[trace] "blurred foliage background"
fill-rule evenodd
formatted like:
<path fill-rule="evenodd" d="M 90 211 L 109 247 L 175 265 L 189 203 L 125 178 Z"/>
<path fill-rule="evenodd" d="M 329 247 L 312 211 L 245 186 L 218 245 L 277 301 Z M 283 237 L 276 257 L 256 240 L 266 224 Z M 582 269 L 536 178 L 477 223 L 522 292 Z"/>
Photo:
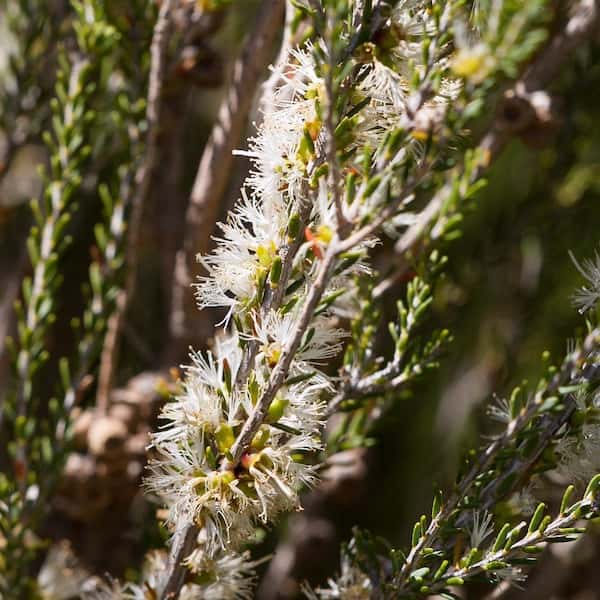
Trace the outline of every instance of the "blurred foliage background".
<path fill-rule="evenodd" d="M 484 420 L 485 406 L 495 394 L 501 397 L 517 384 L 540 373 L 544 350 L 557 358 L 565 351 L 565 341 L 581 322 L 569 297 L 582 282 L 568 252 L 581 259 L 593 255 L 600 241 L 600 50 L 582 48 L 550 90 L 559 105 L 557 116 L 547 131 L 512 141 L 492 168 L 487 184 L 464 220 L 462 237 L 443 248 L 450 261 L 435 291 L 433 327 L 447 327 L 455 338 L 439 369 L 399 401 L 378 432 L 377 443 L 364 458 L 369 467 L 368 479 L 349 479 L 348 487 L 337 500 L 324 506 L 317 501 L 307 506 L 307 514 L 326 514 L 334 525 L 307 536 L 305 564 L 297 566 L 296 576 L 319 580 L 335 569 L 339 542 L 349 537 L 351 525 L 364 525 L 396 545 L 405 545 L 414 520 L 428 503 L 433 489 L 453 482 L 462 455 L 490 425 Z M 202 82 L 174 81 L 167 94 L 167 111 L 171 102 L 174 131 L 162 151 L 154 189 L 144 215 L 139 248 L 138 288 L 127 318 L 117 384 L 123 388 L 139 373 L 156 373 L 168 380 L 168 368 L 177 366 L 178 360 L 164 361 L 168 334 L 170 282 L 175 250 L 181 238 L 185 206 L 203 147 L 215 118 L 232 66 L 259 3 L 254 0 L 236 3 L 210 41 Z M 16 130 L 18 149 L 11 162 L 0 165 L 0 338 L 15 331 L 12 307 L 22 277 L 28 270 L 24 241 L 31 220 L 27 200 L 40 192 L 38 165 L 48 160 L 39 134 L 48 126 L 48 104 L 56 55 L 35 56 L 35 45 L 30 51 L 35 96 L 21 99 L 24 116 L 0 107 L 7 117 L 0 121 L 0 146 L 6 147 Z M 70 536 L 91 569 L 119 574 L 129 565 L 139 565 L 144 545 L 159 542 L 161 533 L 154 530 L 152 514 L 139 492 L 130 502 L 130 512 L 109 524 L 104 513 L 83 524 L 56 508 L 46 528 L 53 537 Z M 49 342 L 52 356 L 68 355 L 74 344 L 68 321 L 83 309 L 81 285 L 94 250 L 93 227 L 101 210 L 96 191 L 97 175 L 84 183 L 78 199 L 80 208 L 72 226 L 78 233 L 64 260 L 64 280 L 59 317 Z M 549 556 L 536 568 L 542 573 L 562 573 L 549 593 L 547 574 L 523 598 L 600 598 L 600 587 L 594 567 L 600 559 L 599 542 L 590 539 L 576 557 Z M 46 8 L 60 26 L 43 30 L 52 36 L 50 47 L 71 43 L 67 3 L 53 0 Z M 238 157 L 219 210 L 221 219 L 233 201 L 249 165 Z M 273 549 L 294 530 L 294 517 L 266 535 L 263 547 Z M 16 42 L 8 33 L 0 11 L 0 71 Z M 297 588 L 264 584 L 260 593 L 263 598 L 291 597 Z M 6 352 L 0 358 L 0 388 L 9 385 Z M 398 288 L 386 296 L 387 321 L 393 319 Z M 102 545 L 81 530 L 104 528 Z M 82 402 L 93 403 L 93 383 Z M 204 337 L 193 340 L 198 349 L 210 342 Z M 383 267 L 390 258 L 383 249 L 380 259 Z M 124 10 L 119 0 L 112 1 L 114 11 Z M 42 109 L 27 111 L 27 102 Z"/>

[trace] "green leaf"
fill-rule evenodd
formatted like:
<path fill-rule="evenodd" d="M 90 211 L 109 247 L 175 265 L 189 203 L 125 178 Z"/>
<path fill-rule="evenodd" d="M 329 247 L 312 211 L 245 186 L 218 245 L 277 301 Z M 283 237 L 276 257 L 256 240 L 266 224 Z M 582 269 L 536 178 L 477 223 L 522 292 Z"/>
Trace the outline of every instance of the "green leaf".
<path fill-rule="evenodd" d="M 570 502 L 575 490 L 575 485 L 569 485 L 566 489 L 563 495 L 560 507 L 559 515 L 564 515 L 567 511 L 570 505 Z"/>
<path fill-rule="evenodd" d="M 538 530 L 538 528 L 542 521 L 547 506 L 543 503 L 539 503 L 531 519 L 529 524 L 528 533 L 531 534 Z"/>

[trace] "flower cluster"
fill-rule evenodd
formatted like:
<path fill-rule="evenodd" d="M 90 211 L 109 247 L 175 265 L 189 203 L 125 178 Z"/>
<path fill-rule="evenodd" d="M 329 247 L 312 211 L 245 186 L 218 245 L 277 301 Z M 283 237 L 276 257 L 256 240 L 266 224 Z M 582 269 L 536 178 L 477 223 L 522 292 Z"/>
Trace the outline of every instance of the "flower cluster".
<path fill-rule="evenodd" d="M 292 51 L 288 60 L 276 68 L 281 80 L 272 104 L 247 152 L 254 164 L 239 203 L 222 226 L 215 252 L 201 259 L 206 271 L 195 287 L 199 306 L 225 309 L 225 331 L 208 355 L 194 354 L 187 370 L 182 395 L 167 404 L 163 412 L 164 426 L 153 437 L 154 458 L 147 487 L 169 506 L 169 522 L 174 530 L 193 523 L 204 530 L 210 552 L 237 548 L 251 533 L 257 521 L 270 522 L 279 512 L 299 507 L 297 488 L 314 483 L 315 473 L 310 458 L 320 449 L 324 410 L 322 396 L 333 384 L 319 366 L 339 352 L 345 333 L 336 326 L 335 311 L 353 287 L 352 274 L 363 271 L 364 244 L 359 244 L 328 277 L 321 301 L 304 332 L 301 324 L 303 305 L 327 251 L 337 235 L 336 207 L 327 183 L 325 111 L 331 109 L 323 67 L 331 51 L 323 39 Z M 421 56 L 424 36 L 432 34 L 448 22 L 448 9 L 434 17 L 426 2 L 407 0 L 397 6 L 373 43 L 364 44 L 350 61 L 356 67 L 355 116 L 341 118 L 335 132 L 338 149 L 353 154 L 364 147 L 384 147 L 390 129 L 405 126 L 414 109 L 437 113 L 459 89 L 459 84 L 443 79 L 422 106 L 410 107 L 410 74 Z M 364 176 L 355 201 L 351 198 L 343 205 L 344 219 L 353 224 L 374 213 L 385 198 Z M 264 419 L 239 457 L 232 456 L 232 449 L 263 396 L 272 392 Z M 285 355 L 292 353 L 285 379 L 273 389 L 272 376 Z M 396 148 L 391 162 L 395 167 L 405 158 L 406 148 Z M 432 59 L 420 68 L 423 73 L 431 68 Z M 373 166 L 381 160 L 376 153 L 372 155 Z"/>
<path fill-rule="evenodd" d="M 373 588 L 371 582 L 366 574 L 362 571 L 357 566 L 346 553 L 343 553 L 341 559 L 341 571 L 339 576 L 335 579 L 330 578 L 327 582 L 327 587 L 323 587 L 312 590 L 306 587 L 304 591 L 307 600 L 368 600 L 372 598 Z"/>
<path fill-rule="evenodd" d="M 153 458 L 146 487 L 168 507 L 168 524 L 175 533 L 197 528 L 202 540 L 197 549 L 207 561 L 238 552 L 258 524 L 270 524 L 281 512 L 300 508 L 298 489 L 314 484 L 328 397 L 332 397 L 337 382 L 323 366 L 341 351 L 346 334 L 340 326 L 340 317 L 351 317 L 358 308 L 355 276 L 369 272 L 366 250 L 376 242 L 380 227 L 395 235 L 415 220 L 408 210 L 420 185 L 433 181 L 433 169 L 451 140 L 461 133 L 462 121 L 454 114 L 465 93 L 464 78 L 452 67 L 453 25 L 460 16 L 460 3 L 401 0 L 369 22 L 370 3 L 316 3 L 310 12 L 316 33 L 275 67 L 276 89 L 248 150 L 238 152 L 250 158 L 253 165 L 238 203 L 223 225 L 213 253 L 199 258 L 205 272 L 195 285 L 198 308 L 212 307 L 223 311 L 222 329 L 209 353 L 192 353 L 180 394 L 163 408 L 163 425 L 152 437 Z M 355 581 L 349 570 L 342 585 L 369 593 L 368 580 Z M 193 573 L 195 550 L 186 561 Z M 358 39 L 356 32 L 367 26 L 372 29 Z"/>
<path fill-rule="evenodd" d="M 239 370 L 241 355 L 239 338 L 231 337 L 215 346 L 215 354 L 192 354 L 193 364 L 188 367 L 182 395 L 166 405 L 162 415 L 168 425 L 154 435 L 154 444 L 157 456 L 151 464 L 152 474 L 148 480 L 148 487 L 163 498 L 170 508 L 170 521 L 175 528 L 191 521 L 203 527 L 209 550 L 234 547 L 252 534 L 256 520 L 268 521 L 281 511 L 298 507 L 296 491 L 300 486 L 312 483 L 314 479 L 314 467 L 304 461 L 304 457 L 320 448 L 319 435 L 324 407 L 318 396 L 328 383 L 323 375 L 309 371 L 310 362 L 298 361 L 294 375 L 306 380 L 282 386 L 270 407 L 266 419 L 237 465 L 229 466 L 231 447 L 267 382 L 259 379 L 260 369 L 255 370 L 245 386 L 237 387 L 231 386 Z M 271 364 L 280 352 L 281 339 L 269 336 L 265 330 L 257 358 L 258 363 Z M 318 343 L 307 343 L 304 352 L 308 359 L 321 356 Z M 277 322 L 270 333 L 275 336 L 282 324 Z"/>
<path fill-rule="evenodd" d="M 581 287 L 573 296 L 574 303 L 582 314 L 596 307 L 600 299 L 600 254 L 596 251 L 594 259 L 588 258 L 579 263 L 571 252 L 571 258 L 577 269 L 580 273 L 587 281 L 586 285 Z"/>
<path fill-rule="evenodd" d="M 586 482 L 600 471 L 600 425 L 596 418 L 590 417 L 590 412 L 597 413 L 598 409 L 598 399 L 591 401 L 592 408 L 587 411 L 585 406 L 578 406 L 579 417 L 585 420 L 577 434 L 566 435 L 557 442 L 556 449 L 558 460 L 558 473 L 562 475 L 568 480 L 574 480 L 580 482 Z"/>
<path fill-rule="evenodd" d="M 201 544 L 187 560 L 187 565 L 191 572 L 191 581 L 183 586 L 179 598 L 183 600 L 250 600 L 254 583 L 254 568 L 256 563 L 249 560 L 249 553 L 237 554 L 219 554 L 213 557 L 207 555 Z M 83 600 L 146 600 L 160 597 L 164 593 L 168 575 L 168 557 L 165 551 L 154 551 L 147 556 L 140 584 L 129 583 L 123 584 L 116 580 L 100 580 L 96 578 L 88 578 L 81 587 Z M 60 596 L 66 599 L 72 596 Z M 54 596 L 52 600 L 56 600 L 59 596 Z"/>

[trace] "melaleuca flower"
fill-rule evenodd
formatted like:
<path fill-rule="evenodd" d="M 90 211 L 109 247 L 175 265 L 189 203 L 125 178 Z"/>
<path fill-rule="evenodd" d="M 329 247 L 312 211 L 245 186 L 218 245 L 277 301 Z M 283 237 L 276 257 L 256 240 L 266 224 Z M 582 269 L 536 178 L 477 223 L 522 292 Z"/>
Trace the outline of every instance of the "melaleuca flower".
<path fill-rule="evenodd" d="M 132 600 L 136 597 L 131 595 L 126 586 L 123 586 L 118 580 L 114 579 L 103 580 L 97 577 L 93 577 L 84 582 L 80 591 L 81 600 Z"/>
<path fill-rule="evenodd" d="M 511 414 L 510 405 L 507 399 L 502 397 L 494 396 L 494 400 L 493 403 L 489 404 L 486 410 L 487 415 L 492 419 L 503 424 L 507 424 L 512 420 Z"/>
<path fill-rule="evenodd" d="M 275 312 L 270 312 L 263 320 L 255 319 L 254 333 L 251 337 L 259 342 L 260 346 L 259 357 L 272 367 L 276 365 L 288 343 L 293 337 L 298 326 L 298 316 L 294 313 L 288 313 L 283 316 Z M 297 366 L 302 363 L 311 364 L 319 364 L 338 354 L 341 349 L 341 340 L 347 336 L 346 332 L 334 326 L 331 319 L 326 317 L 318 317 L 313 322 L 295 356 L 295 361 Z"/>
<path fill-rule="evenodd" d="M 361 85 L 361 92 L 372 100 L 361 113 L 361 119 L 358 129 L 358 139 L 361 144 L 368 144 L 372 147 L 377 147 L 390 129 L 405 127 L 409 124 L 407 120 L 408 112 L 414 109 L 408 105 L 411 89 L 408 81 L 392 69 L 375 60 L 366 70 L 366 76 Z M 462 89 L 462 84 L 456 79 L 443 77 L 435 93 L 414 113 L 413 136 L 418 142 L 420 131 L 424 135 L 431 131 L 437 131 L 443 122 L 449 102 L 456 98 Z"/>
<path fill-rule="evenodd" d="M 249 560 L 249 554 L 220 554 L 214 558 L 210 558 L 202 547 L 195 550 L 185 562 L 194 575 L 193 581 L 185 584 L 178 595 L 181 600 L 250 600 L 255 580 L 254 568 L 257 563 Z M 168 554 L 163 551 L 153 551 L 147 555 L 140 584 L 127 583 L 123 584 L 116 580 L 103 581 L 98 579 L 90 580 L 82 592 L 84 600 L 155 600 L 162 596 L 168 580 Z"/>
<path fill-rule="evenodd" d="M 229 215 L 227 223 L 220 225 L 223 234 L 221 238 L 217 238 L 217 247 L 211 255 L 200 259 L 207 271 L 207 275 L 199 278 L 195 285 L 197 302 L 200 309 L 207 307 L 225 307 L 232 311 L 248 304 L 254 299 L 257 292 L 257 285 L 268 271 L 277 254 L 277 250 L 283 243 L 288 217 L 283 203 L 271 203 L 261 202 L 244 194 L 243 199 Z"/>
<path fill-rule="evenodd" d="M 220 453 L 216 440 L 221 440 L 231 432 L 224 428 L 210 436 L 202 436 L 202 430 L 197 431 L 198 438 L 194 439 L 190 430 L 188 438 L 171 443 L 165 442 L 155 446 L 156 458 L 149 462 L 150 474 L 146 483 L 148 489 L 161 497 L 169 507 L 169 522 L 175 530 L 190 523 L 195 523 L 204 527 L 209 538 L 210 550 L 235 545 L 253 532 L 252 514 L 248 509 L 251 504 L 246 492 L 241 490 L 239 486 L 240 482 L 234 473 L 228 470 L 222 471 L 217 467 Z M 233 439 L 229 439 L 229 446 L 233 445 Z"/>
<path fill-rule="evenodd" d="M 255 520 L 269 521 L 283 510 L 288 510 L 298 507 L 298 487 L 312 484 L 315 480 L 314 467 L 303 462 L 304 455 L 319 450 L 321 446 L 319 436 L 324 405 L 316 402 L 312 394 L 317 392 L 292 393 L 295 385 L 280 391 L 270 408 L 267 422 L 260 428 L 247 451 L 243 454 L 239 466 L 233 471 L 222 468 L 241 425 L 235 428 L 225 422 L 212 433 L 201 427 L 195 431 L 191 426 L 186 429 L 187 437 L 178 436 L 175 442 L 165 442 L 165 431 L 161 432 L 161 444 L 155 444 L 156 458 L 150 462 L 151 474 L 147 482 L 147 487 L 169 504 L 169 520 L 174 528 L 183 523 L 195 522 L 205 529 L 210 550 L 216 548 L 233 547 L 252 534 Z M 251 405 L 251 400 L 246 399 L 245 406 Z"/>
<path fill-rule="evenodd" d="M 519 567 L 515 566 L 509 566 L 504 568 L 493 571 L 495 576 L 498 581 L 503 581 L 513 585 L 517 587 L 519 583 L 525 581 L 527 577 L 523 570 Z"/>
<path fill-rule="evenodd" d="M 391 110 L 406 112 L 406 103 L 410 90 L 409 82 L 396 71 L 375 59 L 363 68 L 362 77 L 359 89 L 362 93 L 371 98 L 372 101 L 380 105 L 388 105 Z M 379 127 L 383 126 L 382 122 Z"/>
<path fill-rule="evenodd" d="M 204 532 L 199 533 L 198 547 L 183 561 L 193 574 L 193 580 L 198 583 L 185 586 L 182 592 L 181 598 L 191 600 L 197 598 L 204 600 L 250 600 L 256 580 L 255 568 L 261 561 L 251 561 L 249 552 L 240 553 L 222 552 L 212 555 L 206 551 Z"/>
<path fill-rule="evenodd" d="M 475 30 L 467 26 L 467 24 L 459 21 L 454 26 L 454 37 L 456 49 L 451 59 L 450 64 L 452 70 L 458 77 L 462 77 L 472 84 L 478 85 L 485 80 L 497 67 L 497 62 L 492 48 L 475 34 Z M 473 15 L 477 18 L 477 14 Z"/>
<path fill-rule="evenodd" d="M 513 505 L 516 512 L 517 512 L 525 517 L 532 516 L 539 503 L 539 499 L 535 496 L 536 487 L 534 482 L 530 482 L 529 484 L 511 496 L 509 500 L 509 505 Z"/>
<path fill-rule="evenodd" d="M 485 43 L 479 42 L 471 46 L 459 47 L 454 56 L 452 62 L 452 69 L 455 74 L 468 80 L 474 84 L 480 84 L 493 70 L 497 66 L 489 47 Z"/>
<path fill-rule="evenodd" d="M 472 521 L 468 528 L 471 548 L 481 548 L 482 543 L 494 532 L 493 516 L 485 511 L 482 514 L 480 511 L 474 510 L 472 517 Z"/>
<path fill-rule="evenodd" d="M 279 250 L 287 242 L 287 227 L 292 214 L 298 210 L 299 202 L 305 199 L 310 167 L 314 162 L 315 149 L 321 129 L 316 107 L 322 92 L 322 80 L 316 75 L 311 48 L 301 51 L 294 51 L 289 62 L 279 67 L 282 83 L 274 98 L 273 109 L 265 114 L 256 136 L 250 139 L 250 150 L 237 152 L 251 158 L 254 167 L 245 182 L 248 192 L 242 190 L 242 199 L 230 214 L 226 223 L 221 225 L 222 236 L 216 239 L 217 247 L 212 254 L 200 259 L 208 273 L 195 284 L 198 307 L 223 307 L 228 309 L 225 323 L 232 314 L 259 304 L 265 278 L 276 260 L 280 260 Z"/>
<path fill-rule="evenodd" d="M 159 598 L 162 594 L 167 583 L 168 577 L 167 565 L 168 561 L 168 554 L 164 551 L 151 551 L 146 555 L 144 565 L 142 571 L 142 581 L 140 586 L 130 585 L 129 592 L 135 600 L 146 600 L 150 598 Z"/>
<path fill-rule="evenodd" d="M 269 410 L 269 422 L 285 426 L 289 429 L 301 431 L 303 435 L 309 437 L 302 449 L 308 451 L 315 451 L 321 448 L 320 434 L 323 427 L 326 404 L 321 398 L 322 392 L 331 390 L 331 384 L 327 378 L 317 371 L 307 372 L 298 371 L 297 378 L 308 377 L 308 379 L 299 383 L 285 385 L 281 387 Z M 299 441 L 294 443 L 299 448 Z"/>
<path fill-rule="evenodd" d="M 431 134 L 438 135 L 445 118 L 449 103 L 458 96 L 462 88 L 460 79 L 448 77 L 448 62 L 445 57 L 435 61 L 435 70 L 441 75 L 427 98 L 414 94 L 412 80 L 416 72 L 424 71 L 425 67 L 418 62 L 422 54 L 420 43 L 411 44 L 416 50 L 416 59 L 407 55 L 406 44 L 401 44 L 398 37 L 398 45 L 392 46 L 395 50 L 387 55 L 386 61 L 374 55 L 366 57 L 361 68 L 361 79 L 356 89 L 368 102 L 359 114 L 354 132 L 356 145 L 378 149 L 374 155 L 374 164 L 379 164 L 382 156 L 388 156 L 389 150 L 383 143 L 390 131 L 402 129 L 411 131 L 411 138 L 401 145 L 390 160 L 397 167 L 411 157 L 419 158 L 423 152 L 423 143 Z M 392 193 L 398 193 L 400 189 L 392 189 Z"/>
<path fill-rule="evenodd" d="M 434 35 L 436 31 L 436 27 L 429 4 L 429 3 L 423 0 L 400 0 L 394 7 L 390 20 L 399 44 L 407 43 L 412 40 Z"/>
<path fill-rule="evenodd" d="M 183 394 L 165 406 L 161 416 L 167 422 L 152 438 L 154 456 L 149 465 L 148 489 L 163 499 L 169 507 L 168 520 L 173 530 L 192 522 L 205 528 L 208 550 L 236 546 L 252 533 L 256 520 L 269 521 L 282 511 L 298 507 L 298 488 L 315 482 L 314 467 L 304 462 L 304 457 L 321 449 L 320 433 L 322 429 L 325 406 L 319 395 L 329 384 L 324 376 L 310 368 L 310 360 L 322 357 L 325 351 L 323 335 L 327 336 L 328 343 L 336 339 L 337 333 L 325 332 L 325 325 L 313 343 L 307 339 L 304 350 L 306 362 L 296 362 L 290 382 L 281 388 L 269 409 L 266 422 L 262 425 L 235 470 L 227 468 L 228 454 L 246 419 L 268 384 L 268 374 L 256 369 L 246 387 L 231 389 L 231 382 L 237 371 L 237 360 L 232 352 L 231 340 L 219 343 L 216 351 L 225 353 L 224 357 L 193 355 L 194 364 L 188 368 Z M 271 349 L 258 352 L 273 358 L 272 338 L 263 340 Z M 231 358 L 234 371 L 230 371 L 227 357 Z"/>
<path fill-rule="evenodd" d="M 328 588 L 317 588 L 315 591 L 308 588 L 303 589 L 308 600 L 370 600 L 372 597 L 372 585 L 370 580 L 366 574 L 347 556 L 343 553 L 341 564 L 341 575 L 336 579 L 327 579 Z"/>
<path fill-rule="evenodd" d="M 595 307 L 600 299 L 600 253 L 596 252 L 594 259 L 584 259 L 581 263 L 577 261 L 572 253 L 570 252 L 571 259 L 582 276 L 587 280 L 588 284 L 580 288 L 573 296 L 573 301 L 581 314 Z"/>
<path fill-rule="evenodd" d="M 307 165 L 310 160 L 310 148 L 305 147 L 306 143 L 310 146 L 315 143 L 321 128 L 314 102 L 323 96 L 323 80 L 316 74 L 311 45 L 304 50 L 293 50 L 289 61 L 275 68 L 280 74 L 281 84 L 274 96 L 274 109 L 263 116 L 263 120 L 256 136 L 249 139 L 249 150 L 236 153 L 247 156 L 253 161 L 253 169 L 246 181 L 246 185 L 265 202 L 285 202 L 289 208 L 294 207 L 300 199 L 304 197 L 304 189 L 307 178 Z"/>
<path fill-rule="evenodd" d="M 239 412 L 241 401 L 238 393 L 231 393 L 228 387 L 237 372 L 240 357 L 238 344 L 225 341 L 217 344 L 216 351 L 220 353 L 219 359 L 212 353 L 191 353 L 192 365 L 184 367 L 186 374 L 182 394 L 165 404 L 159 418 L 166 423 L 153 434 L 153 445 L 158 446 L 165 443 L 188 439 L 190 435 L 199 436 L 201 445 L 205 435 L 214 435 L 222 424 L 231 426 L 239 423 Z"/>
<path fill-rule="evenodd" d="M 564 437 L 557 443 L 556 450 L 559 460 L 558 471 L 569 480 L 575 479 L 583 483 L 589 481 L 594 475 L 600 471 L 600 424 L 594 423 L 587 423 L 581 426 L 581 430 L 578 434 Z"/>

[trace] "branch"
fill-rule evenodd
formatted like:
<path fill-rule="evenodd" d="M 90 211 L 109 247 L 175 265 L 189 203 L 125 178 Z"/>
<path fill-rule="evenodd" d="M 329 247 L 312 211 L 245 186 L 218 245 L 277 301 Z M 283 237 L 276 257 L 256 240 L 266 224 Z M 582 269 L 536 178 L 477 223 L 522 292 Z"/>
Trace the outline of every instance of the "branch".
<path fill-rule="evenodd" d="M 126 253 L 127 274 L 124 286 L 116 299 L 116 309 L 109 319 L 107 332 L 102 352 L 98 383 L 97 402 L 98 409 L 102 412 L 107 412 L 109 405 L 109 398 L 119 358 L 119 344 L 123 329 L 126 312 L 135 290 L 137 275 L 138 247 L 144 207 L 149 191 L 152 176 L 157 160 L 160 125 L 161 100 L 168 42 L 170 38 L 170 14 L 175 4 L 175 0 L 163 0 L 154 29 L 150 52 L 151 56 L 146 115 L 148 130 L 146 141 L 146 152 L 137 170 L 135 179 L 136 187 L 131 201 L 132 207 Z"/>
<path fill-rule="evenodd" d="M 306 331 L 312 320 L 314 312 L 324 292 L 332 274 L 338 252 L 335 241 L 324 256 L 316 277 L 309 291 L 301 314 L 296 325 L 295 332 L 283 351 L 281 357 L 273 371 L 267 388 L 258 402 L 249 418 L 245 422 L 239 435 L 231 449 L 232 460 L 224 464 L 224 470 L 236 465 L 245 451 L 264 420 L 271 403 L 287 377 L 289 369 Z"/>
<path fill-rule="evenodd" d="M 550 42 L 527 71 L 523 79 L 523 84 L 526 91 L 531 92 L 545 87 L 556 78 L 573 52 L 592 37 L 598 34 L 598 27 L 600 23 L 600 0 L 580 0 L 571 10 L 571 15 L 564 29 L 553 36 Z"/>
<path fill-rule="evenodd" d="M 217 119 L 205 148 L 199 165 L 187 210 L 183 246 L 177 254 L 175 270 L 172 286 L 172 304 L 170 320 L 171 348 L 168 354 L 175 358 L 187 347 L 186 341 L 192 332 L 197 335 L 201 329 L 199 325 L 204 316 L 200 316 L 190 290 L 192 275 L 196 267 L 196 256 L 207 254 L 211 244 L 211 236 L 223 198 L 226 192 L 234 162 L 233 151 L 239 144 L 244 133 L 256 90 L 272 56 L 272 47 L 283 22 L 284 0 L 264 0 L 252 32 L 248 37 L 240 56 L 234 64 L 232 81 L 221 105 Z"/>
<path fill-rule="evenodd" d="M 447 522 L 462 501 L 468 495 L 479 475 L 489 469 L 498 456 L 530 423 L 542 404 L 544 399 L 558 392 L 560 387 L 573 381 L 573 374 L 600 345 L 600 329 L 595 329 L 587 335 L 580 349 L 569 356 L 564 362 L 561 368 L 547 384 L 544 388 L 538 390 L 533 398 L 517 417 L 510 421 L 502 435 L 497 438 L 481 453 L 479 458 L 458 484 L 458 489 L 432 520 L 425 533 L 411 549 L 397 577 L 401 585 L 400 592 L 408 582 L 410 573 L 414 571 L 419 562 L 425 548 L 433 547 L 442 523 Z"/>
<path fill-rule="evenodd" d="M 192 552 L 195 546 L 199 528 L 194 525 L 189 525 L 176 533 L 173 539 L 171 551 L 167 568 L 169 575 L 160 600 L 173 600 L 178 597 L 179 593 L 185 582 L 185 578 L 187 570 L 183 563 L 184 559 Z"/>
<path fill-rule="evenodd" d="M 546 119 L 547 115 L 541 114 L 534 93 L 546 87 L 554 80 L 574 51 L 597 32 L 600 21 L 600 0 L 581 0 L 572 10 L 570 18 L 563 29 L 554 36 L 544 50 L 540 52 L 531 65 L 513 87 L 504 94 L 504 99 L 491 126 L 479 145 L 479 149 L 487 159 L 473 172 L 472 181 L 479 179 L 488 169 L 511 139 Z M 424 238 L 431 229 L 452 189 L 452 183 L 448 182 L 429 202 L 425 209 L 420 213 L 418 221 L 409 228 L 396 243 L 395 250 L 398 257 L 399 267 L 390 277 L 379 284 L 374 290 L 374 297 L 379 298 L 403 278 L 409 268 L 408 258 L 422 242 Z M 508 105 L 516 111 L 508 122 L 506 115 L 506 109 Z"/>

